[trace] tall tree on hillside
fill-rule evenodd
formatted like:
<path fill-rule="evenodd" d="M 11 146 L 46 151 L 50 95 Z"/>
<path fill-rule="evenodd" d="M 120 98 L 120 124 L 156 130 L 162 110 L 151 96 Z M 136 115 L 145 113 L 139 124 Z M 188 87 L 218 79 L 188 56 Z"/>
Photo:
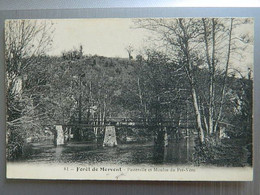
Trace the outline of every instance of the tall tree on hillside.
<path fill-rule="evenodd" d="M 132 54 L 134 50 L 133 46 L 130 45 L 125 48 L 128 54 L 129 60 L 132 60 L 133 58 Z"/>

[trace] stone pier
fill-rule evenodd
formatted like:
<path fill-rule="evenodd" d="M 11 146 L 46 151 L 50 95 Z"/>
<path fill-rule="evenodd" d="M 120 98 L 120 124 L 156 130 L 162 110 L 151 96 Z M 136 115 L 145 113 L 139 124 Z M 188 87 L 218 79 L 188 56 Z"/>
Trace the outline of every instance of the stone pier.
<path fill-rule="evenodd" d="M 168 145 L 168 136 L 166 128 L 165 127 L 164 134 L 164 146 L 167 147 Z"/>
<path fill-rule="evenodd" d="M 106 126 L 105 131 L 104 141 L 103 142 L 103 146 L 108 146 L 110 147 L 117 146 L 117 142 L 116 135 L 115 126 Z"/>
<path fill-rule="evenodd" d="M 63 125 L 55 125 L 56 133 L 54 138 L 54 142 L 56 146 L 63 145 L 64 145 L 64 137 L 65 139 L 64 134 L 64 132 L 62 126 Z"/>

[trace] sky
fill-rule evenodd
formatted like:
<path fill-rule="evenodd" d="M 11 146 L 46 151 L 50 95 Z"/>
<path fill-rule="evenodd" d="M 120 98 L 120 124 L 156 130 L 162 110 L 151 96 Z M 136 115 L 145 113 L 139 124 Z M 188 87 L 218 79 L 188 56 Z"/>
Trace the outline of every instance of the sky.
<path fill-rule="evenodd" d="M 130 45 L 137 51 L 141 49 L 145 42 L 144 38 L 150 33 L 145 30 L 141 29 L 133 29 L 134 24 L 131 19 L 113 19 L 82 19 L 60 20 L 53 20 L 55 31 L 54 30 L 53 45 L 52 50 L 47 53 L 53 55 L 61 55 L 62 51 L 67 51 L 77 49 L 82 45 L 84 54 L 99 55 L 109 57 L 128 57 L 128 52 L 127 54 L 126 47 Z"/>
<path fill-rule="evenodd" d="M 50 55 L 61 55 L 63 51 L 68 51 L 78 49 L 82 44 L 83 48 L 83 53 L 86 55 L 97 55 L 109 57 L 118 57 L 127 58 L 128 54 L 125 48 L 130 45 L 134 48 L 133 57 L 135 57 L 144 47 L 149 45 L 147 39 L 148 37 L 153 35 L 152 33 L 146 30 L 134 27 L 133 19 L 125 18 L 103 18 L 101 19 L 66 19 L 52 20 L 54 29 L 55 29 L 53 37 L 53 44 L 52 49 L 47 53 Z M 250 45 L 242 58 L 233 59 L 231 63 L 234 67 L 236 69 L 242 72 L 246 76 L 249 66 L 252 70 L 253 64 L 253 45 Z M 245 25 L 240 27 L 236 30 L 235 34 L 252 33 L 253 31 L 253 26 Z"/>

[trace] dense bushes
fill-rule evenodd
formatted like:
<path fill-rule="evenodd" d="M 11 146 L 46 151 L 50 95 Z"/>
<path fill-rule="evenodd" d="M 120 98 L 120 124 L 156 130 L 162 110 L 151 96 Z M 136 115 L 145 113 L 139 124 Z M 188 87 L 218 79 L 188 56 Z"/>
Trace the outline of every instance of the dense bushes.
<path fill-rule="evenodd" d="M 206 143 L 201 144 L 198 139 L 196 142 L 197 142 L 195 148 L 194 159 L 197 165 L 206 165 L 227 166 L 233 166 L 238 167 L 250 165 L 248 163 L 248 158 L 251 154 L 249 150 L 247 148 L 243 140 L 244 139 L 235 138 L 231 139 L 225 138 L 221 140 L 216 140 L 215 137 L 208 137 L 205 142 Z"/>

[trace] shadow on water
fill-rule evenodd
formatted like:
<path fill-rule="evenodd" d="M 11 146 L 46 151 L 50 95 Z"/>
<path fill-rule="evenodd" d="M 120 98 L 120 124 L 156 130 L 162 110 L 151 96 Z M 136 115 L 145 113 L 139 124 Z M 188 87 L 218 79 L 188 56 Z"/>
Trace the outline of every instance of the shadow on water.
<path fill-rule="evenodd" d="M 28 162 L 59 163 L 82 163 L 93 164 L 98 163 L 127 164 L 190 164 L 192 161 L 192 155 L 194 151 L 194 139 L 190 138 L 191 139 L 183 139 L 179 141 L 172 140 L 167 147 L 155 147 L 153 142 L 136 143 L 120 144 L 116 147 L 105 147 L 89 142 L 78 142 L 72 141 L 62 146 L 55 147 L 52 141 L 46 141 L 39 143 L 35 143 L 31 144 L 30 154 L 25 154 L 23 159 L 20 159 L 20 161 Z"/>
<path fill-rule="evenodd" d="M 194 138 L 186 138 L 181 140 L 175 141 L 176 140 L 171 141 L 167 147 L 154 147 L 154 153 L 153 151 L 154 156 L 153 161 L 154 164 L 191 164 L 194 151 Z"/>

